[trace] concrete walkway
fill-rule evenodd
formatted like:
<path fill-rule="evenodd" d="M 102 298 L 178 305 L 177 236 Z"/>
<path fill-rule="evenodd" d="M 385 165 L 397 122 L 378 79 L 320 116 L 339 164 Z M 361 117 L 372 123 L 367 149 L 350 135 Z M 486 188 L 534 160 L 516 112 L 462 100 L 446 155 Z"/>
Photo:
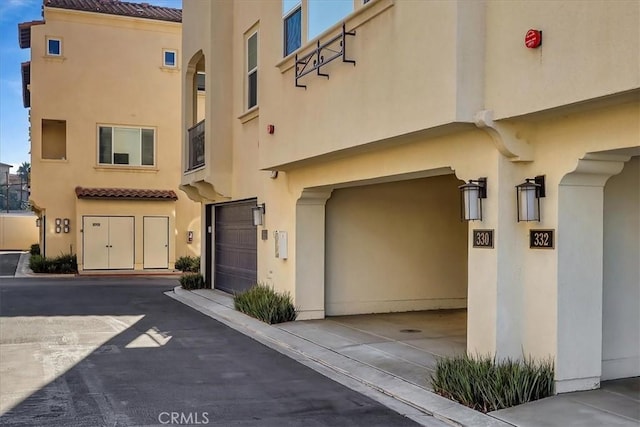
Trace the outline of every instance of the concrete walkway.
<path fill-rule="evenodd" d="M 487 414 L 482 414 L 433 393 L 429 379 L 437 356 L 465 352 L 466 313 L 462 310 L 454 311 L 335 317 L 324 320 L 291 322 L 278 325 L 268 325 L 234 310 L 232 298 L 227 294 L 213 290 L 186 291 L 177 287 L 167 295 L 188 305 L 274 349 L 279 351 L 320 372 L 330 371 L 385 394 L 424 413 L 424 425 L 434 417 L 452 426 L 516 426 L 529 427 L 560 426 L 638 426 L 640 422 L 640 378 L 604 383 L 601 390 L 560 395 L 516 407 Z"/>

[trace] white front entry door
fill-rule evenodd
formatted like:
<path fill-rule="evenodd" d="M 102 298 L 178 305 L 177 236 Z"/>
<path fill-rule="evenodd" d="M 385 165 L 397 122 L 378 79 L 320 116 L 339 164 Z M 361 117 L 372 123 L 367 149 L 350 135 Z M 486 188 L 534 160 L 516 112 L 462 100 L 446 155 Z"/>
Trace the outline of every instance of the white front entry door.
<path fill-rule="evenodd" d="M 134 217 L 109 217 L 110 228 L 109 239 L 110 243 L 109 260 L 109 269 L 134 269 Z"/>
<path fill-rule="evenodd" d="M 83 218 L 83 236 L 84 258 L 84 269 L 109 269 L 109 217 L 99 217 L 89 216 Z"/>
<path fill-rule="evenodd" d="M 169 242 L 169 217 L 143 217 L 143 247 L 143 267 L 147 268 L 164 269 L 168 268 Z"/>

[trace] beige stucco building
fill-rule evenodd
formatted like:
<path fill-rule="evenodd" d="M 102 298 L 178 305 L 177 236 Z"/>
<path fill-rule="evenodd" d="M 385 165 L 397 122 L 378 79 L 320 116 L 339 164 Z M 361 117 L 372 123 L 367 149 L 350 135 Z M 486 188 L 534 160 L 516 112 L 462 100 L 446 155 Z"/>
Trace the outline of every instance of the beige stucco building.
<path fill-rule="evenodd" d="M 62 253 L 77 253 L 79 270 L 114 270 L 173 269 L 176 257 L 200 254 L 200 208 L 177 189 L 182 171 L 180 160 L 181 10 L 143 4 L 93 0 L 48 0 L 43 3 L 43 20 L 19 24 L 21 48 L 31 48 L 31 61 L 22 65 L 25 107 L 30 107 L 32 172 L 31 203 L 40 218 L 40 244 L 45 256 L 56 256 Z"/>
<path fill-rule="evenodd" d="M 596 388 L 602 380 L 640 375 L 640 37 L 640 4 L 636 1 L 420 1 L 382 0 L 334 2 L 331 10 L 317 0 L 212 1 L 183 3 L 183 165 L 182 188 L 203 207 L 203 263 L 208 284 L 230 292 L 260 281 L 292 293 L 302 320 L 332 315 L 467 307 L 467 352 L 495 354 L 499 357 L 551 357 L 555 362 L 558 392 Z M 471 191 L 484 184 L 487 196 L 466 209 L 478 220 L 462 221 L 461 185 L 471 181 Z M 198 82 L 206 75 L 204 106 L 198 103 Z M 264 207 L 263 225 L 252 225 L 255 207 Z M 531 191 L 517 195 L 517 185 L 528 183 Z"/>

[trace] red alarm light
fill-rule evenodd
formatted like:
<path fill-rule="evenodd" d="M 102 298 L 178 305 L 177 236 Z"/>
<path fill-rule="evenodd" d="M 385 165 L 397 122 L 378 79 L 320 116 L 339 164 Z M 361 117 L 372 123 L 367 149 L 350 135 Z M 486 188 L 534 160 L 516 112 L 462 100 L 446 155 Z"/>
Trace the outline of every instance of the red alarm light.
<path fill-rule="evenodd" d="M 542 31 L 533 29 L 529 29 L 531 30 L 528 30 L 525 36 L 525 46 L 532 49 L 540 46 L 542 41 Z"/>

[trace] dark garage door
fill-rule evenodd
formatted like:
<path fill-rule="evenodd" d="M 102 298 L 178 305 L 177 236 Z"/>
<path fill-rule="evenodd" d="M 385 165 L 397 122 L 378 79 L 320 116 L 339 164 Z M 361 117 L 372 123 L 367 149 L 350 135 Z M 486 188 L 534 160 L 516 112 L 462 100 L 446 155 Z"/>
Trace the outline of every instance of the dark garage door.
<path fill-rule="evenodd" d="M 214 287 L 229 293 L 244 291 L 256 283 L 257 279 L 257 231 L 252 222 L 252 212 L 251 208 L 256 206 L 256 201 L 252 200 L 215 206 L 215 268 Z"/>

